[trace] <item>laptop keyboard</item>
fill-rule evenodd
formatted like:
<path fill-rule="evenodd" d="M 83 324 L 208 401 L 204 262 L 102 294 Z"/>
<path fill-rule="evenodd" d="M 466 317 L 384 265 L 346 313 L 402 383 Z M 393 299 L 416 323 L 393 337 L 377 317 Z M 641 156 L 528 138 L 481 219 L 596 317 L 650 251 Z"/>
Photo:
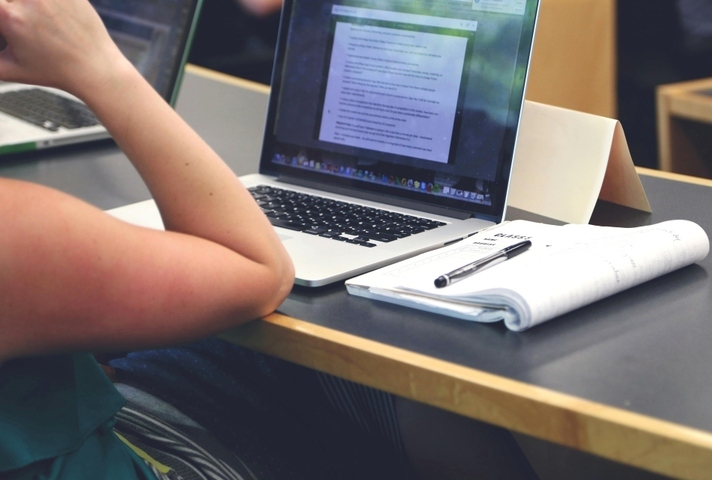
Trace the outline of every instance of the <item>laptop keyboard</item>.
<path fill-rule="evenodd" d="M 275 226 L 329 238 L 370 248 L 377 246 L 375 242 L 389 242 L 445 225 L 445 223 L 384 210 L 273 187 L 261 185 L 248 189 L 270 221 Z"/>
<path fill-rule="evenodd" d="M 16 117 L 51 131 L 56 131 L 61 127 L 72 129 L 100 124 L 98 120 L 85 104 L 41 89 L 32 88 L 0 93 L 0 111 Z"/>

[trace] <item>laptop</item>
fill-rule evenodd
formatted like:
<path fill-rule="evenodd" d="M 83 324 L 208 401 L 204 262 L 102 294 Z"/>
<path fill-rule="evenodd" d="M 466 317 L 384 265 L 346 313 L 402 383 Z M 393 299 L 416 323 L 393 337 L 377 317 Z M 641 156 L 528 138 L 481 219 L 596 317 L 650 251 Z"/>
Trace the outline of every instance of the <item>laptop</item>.
<path fill-rule="evenodd" d="M 270 220 L 296 265 L 296 284 L 315 287 L 340 281 L 419 253 L 450 244 L 503 221 L 539 0 L 323 0 L 284 0 L 259 173 L 240 177 Z M 121 209 L 119 216 L 151 227 L 146 213 L 131 207 Z"/>
<path fill-rule="evenodd" d="M 197 21 L 202 0 L 127 0 L 119 2 L 112 0 L 91 0 L 117 45 L 167 102 L 173 105 L 177 98 L 180 81 Z M 23 152 L 108 138 L 108 133 L 83 103 L 63 91 L 14 83 L 0 82 L 0 155 Z"/>

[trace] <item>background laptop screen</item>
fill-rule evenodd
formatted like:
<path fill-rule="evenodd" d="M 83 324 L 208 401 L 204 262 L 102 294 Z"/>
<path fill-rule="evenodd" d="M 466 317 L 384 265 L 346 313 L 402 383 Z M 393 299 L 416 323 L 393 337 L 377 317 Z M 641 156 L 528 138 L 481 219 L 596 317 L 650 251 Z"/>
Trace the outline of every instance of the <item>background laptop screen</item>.
<path fill-rule="evenodd" d="M 320 0 L 289 0 L 285 3 L 272 88 L 274 96 L 270 105 L 261 168 L 263 172 L 298 177 L 407 198 L 414 201 L 473 212 L 484 218 L 502 219 L 537 10 L 537 0 L 339 0 L 333 3 Z"/>
<path fill-rule="evenodd" d="M 111 36 L 122 52 L 165 99 L 172 103 L 176 84 L 187 56 L 187 44 L 192 40 L 187 34 L 197 20 L 195 12 L 201 2 L 194 0 L 90 0 L 101 17 Z"/>

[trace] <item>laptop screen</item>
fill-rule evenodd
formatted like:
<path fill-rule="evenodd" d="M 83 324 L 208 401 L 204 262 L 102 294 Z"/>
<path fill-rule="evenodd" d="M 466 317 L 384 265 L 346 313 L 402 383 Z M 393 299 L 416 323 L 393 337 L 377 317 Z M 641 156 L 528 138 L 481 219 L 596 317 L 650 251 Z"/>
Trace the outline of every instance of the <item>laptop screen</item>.
<path fill-rule="evenodd" d="M 101 17 L 111 36 L 122 52 L 165 99 L 172 104 L 175 102 L 183 67 L 186 62 L 192 35 L 202 0 L 90 0 Z"/>
<path fill-rule="evenodd" d="M 424 204 L 464 211 L 479 217 L 500 221 L 503 215 L 539 0 L 288 0 L 284 3 L 260 172 L 396 197 Z"/>

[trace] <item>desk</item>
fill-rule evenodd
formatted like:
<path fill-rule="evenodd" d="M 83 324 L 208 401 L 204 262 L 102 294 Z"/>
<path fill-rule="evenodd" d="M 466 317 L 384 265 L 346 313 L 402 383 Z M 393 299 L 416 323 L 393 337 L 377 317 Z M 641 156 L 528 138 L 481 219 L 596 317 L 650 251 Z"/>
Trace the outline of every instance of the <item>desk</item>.
<path fill-rule="evenodd" d="M 690 175 L 712 178 L 712 78 L 658 86 L 656 93 L 657 122 L 660 169 Z"/>
<path fill-rule="evenodd" d="M 480 420 L 656 472 L 688 479 L 712 478 L 712 292 L 712 258 L 519 334 L 507 331 L 502 325 L 475 324 L 349 296 L 341 283 L 318 289 L 296 288 L 276 313 L 227 333 L 225 338 L 264 352 Z M 266 103 L 266 88 L 190 67 L 177 109 L 239 174 L 254 172 Z M 37 181 L 71 192 L 105 209 L 149 197 L 127 160 L 109 143 L 78 149 L 19 156 L 0 165 L 0 175 Z M 693 220 L 712 232 L 712 182 L 641 169 L 643 183 L 655 213 L 616 217 L 615 224 L 634 225 L 681 217 Z M 598 219 L 612 218 L 602 209 Z"/>

